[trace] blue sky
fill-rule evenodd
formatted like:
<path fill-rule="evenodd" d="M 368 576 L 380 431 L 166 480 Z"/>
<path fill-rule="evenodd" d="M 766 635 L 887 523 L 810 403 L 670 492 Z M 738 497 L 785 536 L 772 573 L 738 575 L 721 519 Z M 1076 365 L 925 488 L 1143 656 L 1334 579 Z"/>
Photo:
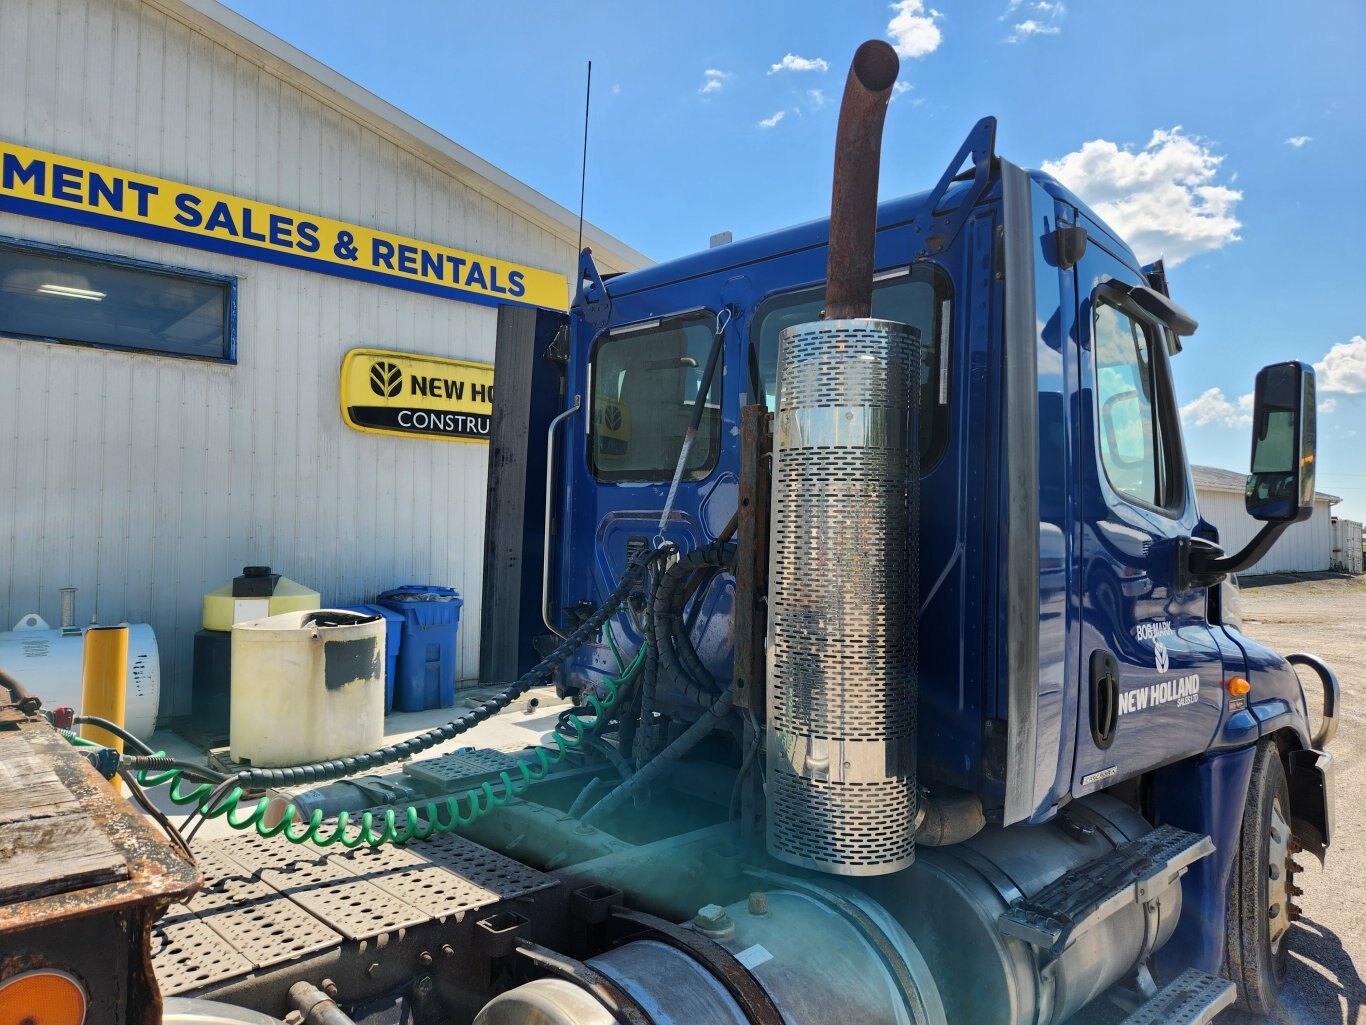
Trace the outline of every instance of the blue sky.
<path fill-rule="evenodd" d="M 704 249 L 711 233 L 729 229 L 739 238 L 820 216 L 828 206 L 836 111 L 849 59 L 861 40 L 887 37 L 902 54 L 901 82 L 887 118 L 882 179 L 884 198 L 918 191 L 932 184 L 975 120 L 986 113 L 999 117 L 998 149 L 1018 164 L 1049 169 L 1121 230 L 1144 258 L 1166 254 L 1174 297 L 1202 322 L 1175 364 L 1191 460 L 1244 471 L 1250 442 L 1245 403 L 1259 366 L 1295 357 L 1319 365 L 1319 488 L 1344 497 L 1337 513 L 1366 519 L 1366 202 L 1361 185 L 1366 159 L 1366 3 L 1334 0 L 1291 6 L 1216 0 L 850 0 L 840 3 L 630 2 L 362 3 L 357 0 L 229 0 L 229 6 L 566 206 L 577 207 L 585 62 L 594 61 L 586 217 L 655 260 Z"/>

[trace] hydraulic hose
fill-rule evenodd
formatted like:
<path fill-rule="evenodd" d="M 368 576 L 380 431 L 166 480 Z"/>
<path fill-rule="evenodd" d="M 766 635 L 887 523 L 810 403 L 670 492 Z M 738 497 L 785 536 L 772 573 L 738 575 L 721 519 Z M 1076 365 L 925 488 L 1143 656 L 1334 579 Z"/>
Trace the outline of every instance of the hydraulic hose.
<path fill-rule="evenodd" d="M 694 550 L 671 566 L 662 576 L 656 591 L 653 604 L 655 640 L 658 646 L 661 669 L 665 677 L 677 685 L 690 700 L 703 705 L 709 704 L 725 686 L 704 667 L 691 642 L 684 615 L 684 608 L 689 596 L 688 584 L 699 570 L 733 570 L 737 546 L 733 543 L 714 542 Z"/>
<path fill-rule="evenodd" d="M 73 720 L 73 724 L 77 725 L 88 724 L 99 728 L 117 737 L 140 755 L 149 756 L 155 754 L 148 745 L 121 726 L 103 717 L 91 715 L 76 715 Z"/>
<path fill-rule="evenodd" d="M 580 818 L 584 826 L 592 825 L 657 778 L 663 771 L 693 748 L 713 730 L 730 712 L 734 696 L 733 689 L 726 689 L 700 718 L 654 759 L 616 787 Z"/>
<path fill-rule="evenodd" d="M 465 716 L 413 738 L 378 751 L 325 763 L 274 770 L 250 770 L 184 791 L 182 777 L 204 770 L 158 756 L 140 756 L 122 759 L 127 767 L 139 769 L 138 782 L 146 788 L 170 783 L 169 797 L 174 804 L 193 805 L 206 818 L 223 816 L 234 829 L 254 829 L 262 838 L 282 834 L 292 842 L 328 846 L 337 842 L 348 848 L 405 842 L 463 828 L 517 796 L 584 741 L 586 733 L 618 704 L 624 687 L 644 665 L 646 646 L 642 647 L 621 678 L 605 677 L 606 699 L 590 694 L 585 698 L 597 717 L 592 724 L 571 716 L 568 729 L 556 728 L 554 749 L 540 748 L 518 761 L 513 770 L 500 773 L 501 793 L 489 781 L 465 795 L 465 807 L 457 796 L 425 803 L 421 817 L 416 806 L 404 809 L 402 824 L 395 808 L 386 808 L 379 819 L 369 811 L 360 814 L 359 829 L 350 830 L 351 816 L 343 811 L 329 831 L 325 830 L 322 811 L 316 808 L 306 822 L 295 822 L 302 815 L 291 802 L 272 827 L 264 823 L 271 801 L 263 796 L 243 814 L 238 809 L 248 786 L 319 782 L 370 770 L 461 734 L 511 704 L 537 681 L 549 676 L 617 610 L 650 562 L 662 553 L 652 549 L 633 560 L 619 584 L 603 604 L 550 655 L 504 691 Z"/>

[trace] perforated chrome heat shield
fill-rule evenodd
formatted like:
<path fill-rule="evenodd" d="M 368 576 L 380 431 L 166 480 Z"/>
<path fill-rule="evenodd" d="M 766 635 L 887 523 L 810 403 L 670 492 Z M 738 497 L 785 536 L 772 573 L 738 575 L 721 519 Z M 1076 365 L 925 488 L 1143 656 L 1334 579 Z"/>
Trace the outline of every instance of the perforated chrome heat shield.
<path fill-rule="evenodd" d="M 918 625 L 918 450 L 919 342 L 913 329 L 886 320 L 835 320 L 789 328 L 780 335 L 771 516 L 767 713 L 767 847 L 774 858 L 838 875 L 874 875 L 896 871 L 912 863 L 916 805 L 915 762 Z"/>

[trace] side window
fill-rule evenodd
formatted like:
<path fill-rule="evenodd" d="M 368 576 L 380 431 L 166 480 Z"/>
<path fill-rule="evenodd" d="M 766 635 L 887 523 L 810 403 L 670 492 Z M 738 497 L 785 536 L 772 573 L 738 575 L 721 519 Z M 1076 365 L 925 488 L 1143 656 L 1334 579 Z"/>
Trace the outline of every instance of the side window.
<path fill-rule="evenodd" d="M 921 475 L 935 468 L 947 447 L 950 388 L 948 339 L 950 335 L 951 297 L 948 277 L 932 265 L 923 263 L 879 275 L 874 286 L 872 316 L 908 324 L 919 330 L 923 344 L 921 370 L 920 423 Z M 772 411 L 775 407 L 776 373 L 780 332 L 787 327 L 817 320 L 824 303 L 825 285 L 790 292 L 769 300 L 761 307 L 752 334 L 752 388 Z"/>
<path fill-rule="evenodd" d="M 715 467 L 719 453 L 723 359 L 718 364 L 707 397 L 699 396 L 701 380 L 714 339 L 712 314 L 700 314 L 614 329 L 597 343 L 591 364 L 592 420 L 589 453 L 592 471 L 598 480 L 617 482 L 658 482 L 672 479 L 695 403 L 705 401 L 698 432 L 689 451 L 684 480 L 703 480 Z"/>
<path fill-rule="evenodd" d="M 1175 443 L 1164 428 L 1163 408 L 1168 404 L 1159 367 L 1160 356 L 1155 332 L 1147 323 L 1132 316 L 1101 297 L 1094 304 L 1094 327 L 1097 405 L 1101 461 L 1110 484 L 1120 494 L 1140 504 L 1157 509 L 1170 509 L 1180 498 L 1173 464 Z"/>

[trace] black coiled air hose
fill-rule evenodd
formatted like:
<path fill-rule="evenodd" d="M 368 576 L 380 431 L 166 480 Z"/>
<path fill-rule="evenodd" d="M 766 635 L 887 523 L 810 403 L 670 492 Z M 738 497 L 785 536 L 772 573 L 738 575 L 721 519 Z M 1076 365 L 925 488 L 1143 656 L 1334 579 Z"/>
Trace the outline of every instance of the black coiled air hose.
<path fill-rule="evenodd" d="M 617 586 L 602 604 L 549 655 L 507 688 L 471 711 L 451 721 L 400 742 L 370 752 L 338 759 L 284 768 L 243 770 L 233 777 L 236 784 L 244 789 L 296 786 L 322 783 L 376 770 L 422 752 L 457 737 L 500 712 L 539 682 L 555 673 L 568 657 L 598 631 L 623 603 L 655 557 L 674 551 L 670 545 L 663 548 L 643 552 L 631 561 Z M 131 770 L 162 768 L 165 760 L 126 756 L 121 763 Z"/>

